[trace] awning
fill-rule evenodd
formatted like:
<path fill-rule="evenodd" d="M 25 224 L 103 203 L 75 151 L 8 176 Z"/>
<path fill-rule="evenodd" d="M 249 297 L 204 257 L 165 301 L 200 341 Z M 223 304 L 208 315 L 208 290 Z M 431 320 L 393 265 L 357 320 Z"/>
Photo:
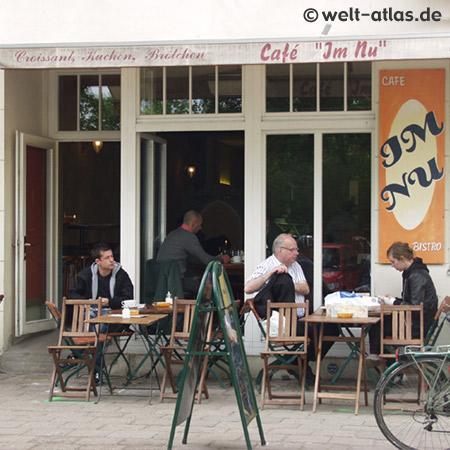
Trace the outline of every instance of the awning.
<path fill-rule="evenodd" d="M 384 7 L 378 2 L 362 0 L 328 2 L 324 0 L 309 2 L 294 0 L 190 0 L 157 0 L 106 0 L 67 2 L 56 0 L 8 0 L 1 2 L 2 12 L 0 19 L 0 67 L 29 69 L 195 65 L 238 64 L 260 64 L 446 58 L 450 57 L 450 4 L 445 0 L 398 0 L 394 6 Z"/>

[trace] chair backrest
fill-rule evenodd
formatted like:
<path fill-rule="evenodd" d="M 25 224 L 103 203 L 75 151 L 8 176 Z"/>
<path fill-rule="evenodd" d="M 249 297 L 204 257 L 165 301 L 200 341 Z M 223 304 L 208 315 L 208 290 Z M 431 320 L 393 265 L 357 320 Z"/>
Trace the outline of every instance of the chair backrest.
<path fill-rule="evenodd" d="M 90 325 L 85 321 L 90 318 L 91 312 L 95 307 L 96 311 L 96 315 L 101 315 L 102 304 L 100 299 L 95 300 L 89 299 L 79 299 L 73 300 L 64 298 L 62 312 L 61 323 L 66 323 L 66 317 L 68 313 L 68 308 L 73 307 L 72 322 L 65 327 L 61 326 L 60 331 L 58 345 L 62 345 L 65 340 L 69 339 L 84 338 L 88 338 L 92 339 L 93 345 L 97 346 L 97 334 L 95 330 L 98 326 L 94 327 L 90 327 Z"/>
<path fill-rule="evenodd" d="M 419 305 L 386 305 L 382 302 L 381 309 L 381 348 L 382 352 L 385 345 L 392 346 L 418 345 L 423 347 L 424 341 L 424 329 L 423 306 L 423 302 Z M 417 316 L 419 317 L 420 333 L 420 337 L 415 337 L 413 334 L 413 320 L 417 320 Z M 385 325 L 386 321 L 391 321 L 392 325 L 392 331 L 391 336 L 384 337 L 385 331 Z"/>
<path fill-rule="evenodd" d="M 309 302 L 307 301 L 303 303 L 284 303 L 267 301 L 267 316 L 266 351 L 278 346 L 294 345 L 299 344 L 304 344 L 305 352 L 308 341 L 308 327 L 304 326 L 304 332 L 297 336 L 298 322 L 298 317 L 297 312 L 298 308 L 305 308 L 305 317 L 307 318 L 309 314 Z M 278 311 L 278 326 L 275 331 L 270 319 L 274 311 Z"/>
<path fill-rule="evenodd" d="M 187 342 L 189 339 L 193 322 L 196 304 L 196 300 L 179 299 L 178 297 L 175 297 L 173 305 L 172 326 L 172 331 L 169 345 L 174 345 L 180 341 Z M 211 337 L 212 325 L 213 321 L 211 316 L 209 323 L 207 333 L 207 341 L 209 341 Z M 178 318 L 180 314 L 183 314 L 183 319 L 181 325 L 181 329 L 177 331 Z"/>
<path fill-rule="evenodd" d="M 424 341 L 424 345 L 428 345 L 435 346 L 439 336 L 439 335 L 443 326 L 446 321 L 446 315 L 450 310 L 450 296 L 446 296 L 442 301 L 435 315 L 433 322 L 428 331 L 425 337 Z"/>
<path fill-rule="evenodd" d="M 58 326 L 59 327 L 61 323 L 62 318 L 62 314 L 60 310 L 58 308 L 56 304 L 48 301 L 45 301 L 45 304 L 47 308 L 51 314 L 53 319 L 54 319 Z"/>
<path fill-rule="evenodd" d="M 261 333 L 264 338 L 265 340 L 266 338 L 266 330 L 262 322 L 262 320 L 259 314 L 256 309 L 254 301 L 254 298 L 250 298 L 246 299 L 245 304 L 254 315 L 258 324 Z"/>
<path fill-rule="evenodd" d="M 180 298 L 184 294 L 182 284 L 179 264 L 177 260 L 156 261 L 154 258 L 146 261 L 145 265 L 144 282 L 144 302 L 150 304 L 156 301 L 164 301 L 167 292 L 170 291 L 173 298 L 176 296 Z"/>

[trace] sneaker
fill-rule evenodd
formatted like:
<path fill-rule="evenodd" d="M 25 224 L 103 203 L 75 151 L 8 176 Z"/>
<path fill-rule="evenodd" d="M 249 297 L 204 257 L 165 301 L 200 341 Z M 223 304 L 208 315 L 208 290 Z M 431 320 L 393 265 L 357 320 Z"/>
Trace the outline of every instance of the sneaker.
<path fill-rule="evenodd" d="M 59 366 L 62 369 L 71 367 L 75 367 L 77 365 L 70 363 L 60 363 Z M 74 360 L 72 359 L 76 359 L 76 356 L 72 353 L 67 356 L 67 359 Z"/>
<path fill-rule="evenodd" d="M 98 372 L 95 372 L 94 377 L 94 382 L 96 386 L 99 386 L 100 384 L 100 377 Z"/>
<path fill-rule="evenodd" d="M 369 368 L 373 368 L 379 366 L 381 361 L 380 358 L 381 357 L 377 354 L 369 354 L 366 358 L 366 367 Z"/>

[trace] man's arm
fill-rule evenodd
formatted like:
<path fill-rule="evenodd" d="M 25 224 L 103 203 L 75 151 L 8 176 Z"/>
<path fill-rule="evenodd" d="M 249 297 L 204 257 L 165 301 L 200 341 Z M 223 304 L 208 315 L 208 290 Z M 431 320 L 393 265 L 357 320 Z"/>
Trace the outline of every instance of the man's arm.
<path fill-rule="evenodd" d="M 260 290 L 267 281 L 275 274 L 287 273 L 287 268 L 284 264 L 276 267 L 272 270 L 258 277 L 249 280 L 245 283 L 244 290 L 245 294 L 251 294 L 255 292 Z"/>
<path fill-rule="evenodd" d="M 119 309 L 122 307 L 121 303 L 123 300 L 132 299 L 134 298 L 134 287 L 130 278 L 128 274 L 122 269 L 118 272 L 118 276 L 121 271 L 120 279 L 116 280 L 115 296 L 109 302 L 108 306 L 112 309 Z"/>
<path fill-rule="evenodd" d="M 302 281 L 299 281 L 301 282 L 294 284 L 295 292 L 296 292 L 302 295 L 308 295 L 310 291 L 309 286 L 306 280 Z"/>

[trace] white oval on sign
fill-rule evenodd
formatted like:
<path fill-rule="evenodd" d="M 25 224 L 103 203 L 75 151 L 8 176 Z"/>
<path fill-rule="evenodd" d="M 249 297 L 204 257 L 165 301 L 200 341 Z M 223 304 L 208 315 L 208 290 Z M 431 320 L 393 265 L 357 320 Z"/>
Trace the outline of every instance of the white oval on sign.
<path fill-rule="evenodd" d="M 386 185 L 393 184 L 403 184 L 402 175 L 406 173 L 406 180 L 409 196 L 396 194 L 396 205 L 392 212 L 401 226 L 408 230 L 414 229 L 424 220 L 432 201 L 435 188 L 435 180 L 429 187 L 423 187 L 419 184 L 416 174 L 413 175 L 414 184 L 408 183 L 408 176 L 415 168 L 423 168 L 427 174 L 428 179 L 430 175 L 430 170 L 428 164 L 429 160 L 437 157 L 437 146 L 436 137 L 431 134 L 428 129 L 425 136 L 425 142 L 416 135 L 416 149 L 408 154 L 405 149 L 410 147 L 414 138 L 408 131 L 403 137 L 410 139 L 406 144 L 402 141 L 401 134 L 406 127 L 415 124 L 423 128 L 427 112 L 423 104 L 414 99 L 410 99 L 399 110 L 392 124 L 390 136 L 397 136 L 402 149 L 401 157 L 397 163 L 390 167 L 386 168 Z"/>

